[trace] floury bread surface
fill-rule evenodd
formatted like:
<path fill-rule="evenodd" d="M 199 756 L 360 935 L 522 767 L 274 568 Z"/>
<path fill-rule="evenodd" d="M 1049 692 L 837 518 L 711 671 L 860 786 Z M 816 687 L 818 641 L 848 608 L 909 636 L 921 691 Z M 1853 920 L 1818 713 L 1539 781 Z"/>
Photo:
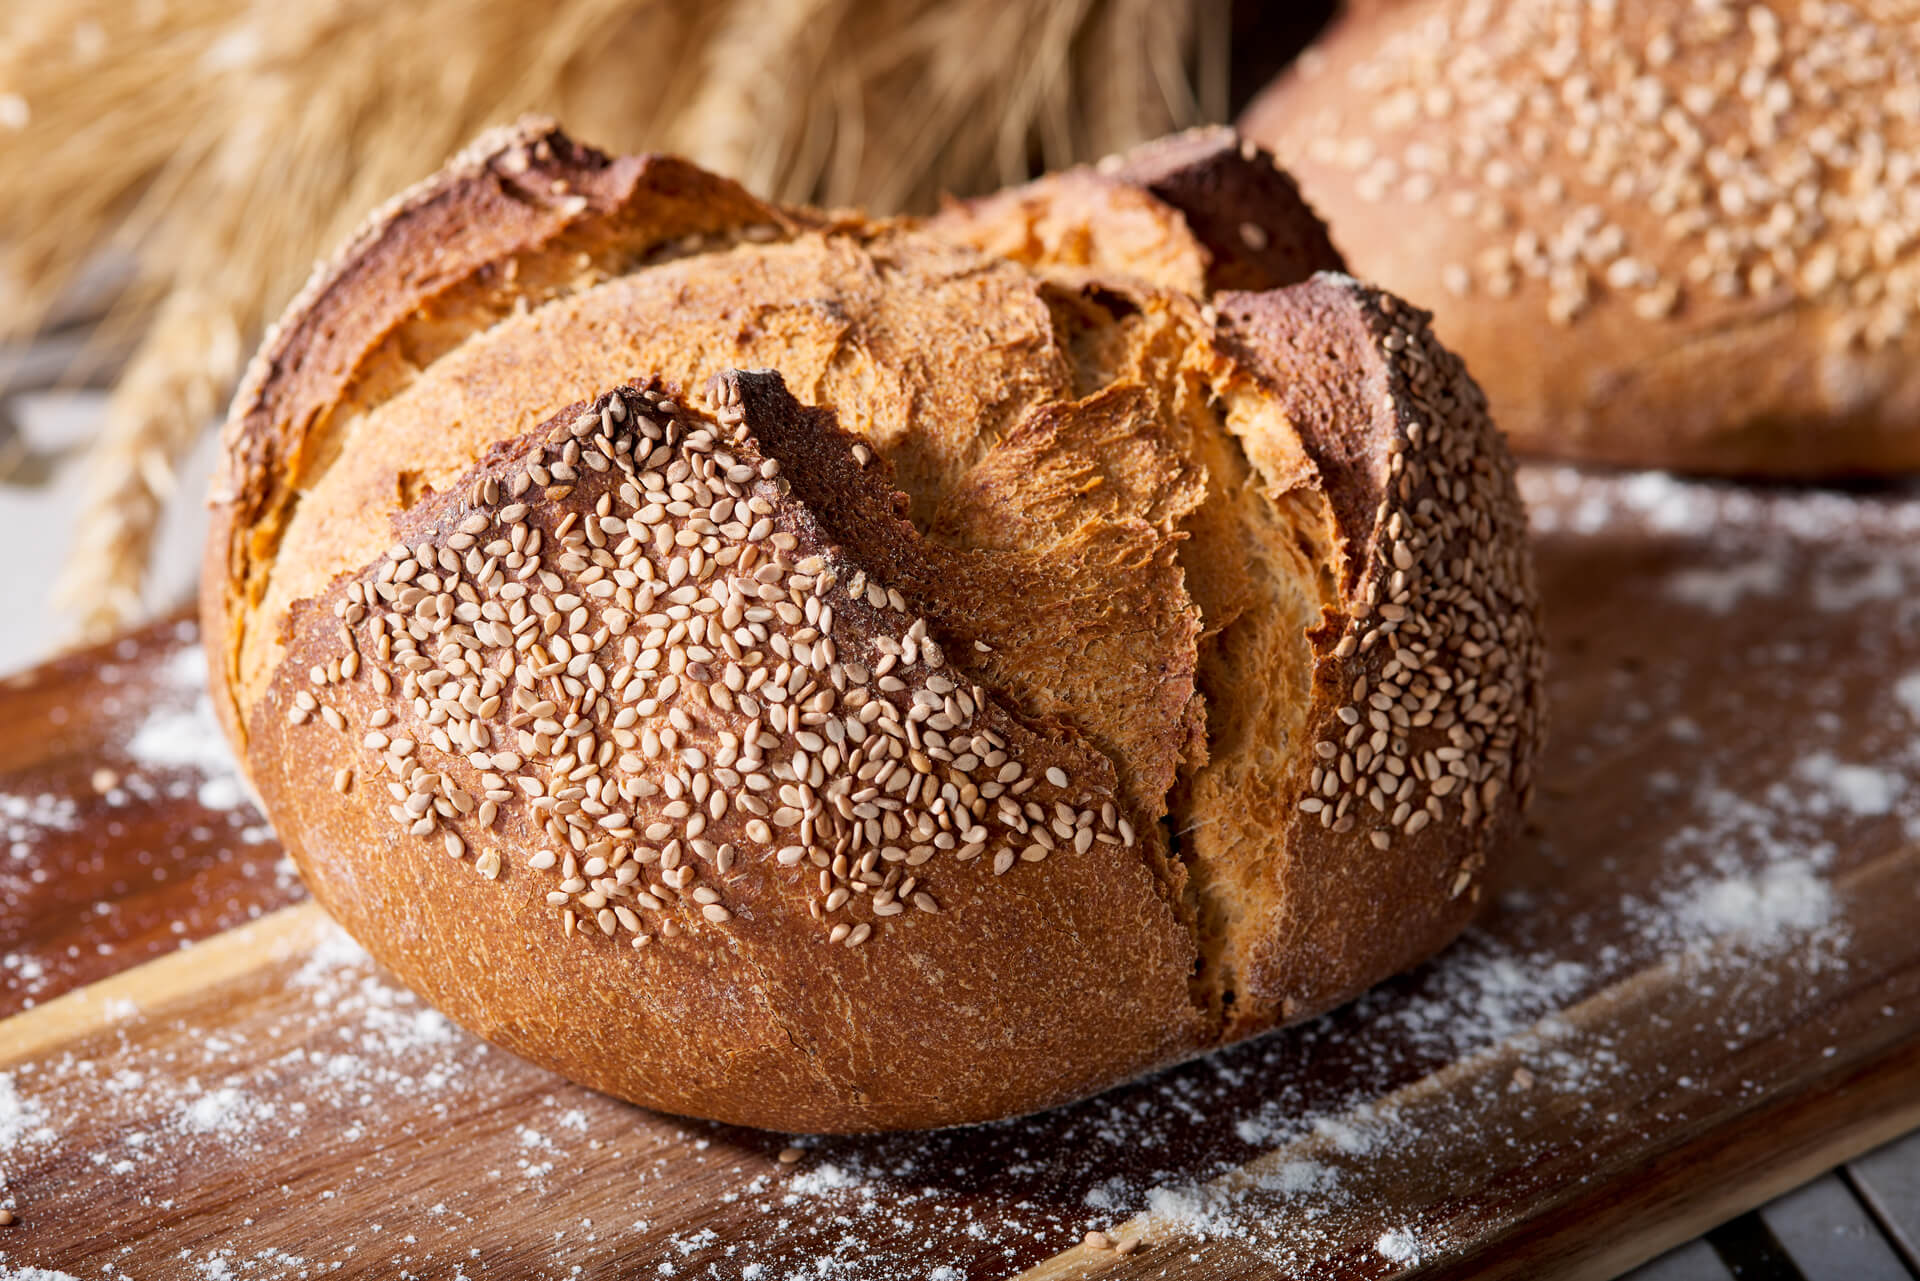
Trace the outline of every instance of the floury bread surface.
<path fill-rule="evenodd" d="M 229 419 L 202 596 L 216 703 L 266 809 L 319 899 L 384 963 L 466 1027 L 588 1085 L 667 1110 L 786 1130 L 843 1131 L 960 1124 L 1040 1109 L 1336 1004 L 1438 949 L 1462 927 L 1525 795 L 1538 734 L 1541 665 L 1521 507 L 1478 391 L 1415 310 L 1347 278 L 1289 181 L 1224 131 L 1188 136 L 913 223 L 774 207 L 673 157 L 605 158 L 538 121 L 491 135 L 385 210 L 313 280 L 266 342 Z"/>

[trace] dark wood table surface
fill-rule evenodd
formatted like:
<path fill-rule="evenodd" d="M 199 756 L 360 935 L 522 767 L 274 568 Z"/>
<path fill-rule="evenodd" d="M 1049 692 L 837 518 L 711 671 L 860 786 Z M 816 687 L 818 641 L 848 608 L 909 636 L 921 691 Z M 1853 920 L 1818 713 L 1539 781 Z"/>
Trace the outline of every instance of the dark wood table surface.
<path fill-rule="evenodd" d="M 1900 1137 L 1920 1122 L 1920 496 L 1689 485 L 1664 477 L 1529 469 L 1553 659 L 1553 740 L 1530 829 L 1477 929 L 1438 960 L 1332 1015 L 1039 1118 L 969 1130 L 857 1140 L 765 1134 L 659 1116 L 590 1094 L 475 1041 L 389 982 L 313 906 L 233 775 L 199 693 L 202 665 L 190 625 L 171 621 L 0 682 L 0 1201 L 19 1221 L 0 1230 L 0 1278 L 37 1266 L 89 1278 L 372 1276 L 1145 1277 L 1613 1276 L 1671 1249 L 1647 1277 L 1906 1277 L 1920 1252 L 1920 1148 Z M 1136 1247 L 1128 1254 L 1076 1244 L 1090 1227 Z"/>

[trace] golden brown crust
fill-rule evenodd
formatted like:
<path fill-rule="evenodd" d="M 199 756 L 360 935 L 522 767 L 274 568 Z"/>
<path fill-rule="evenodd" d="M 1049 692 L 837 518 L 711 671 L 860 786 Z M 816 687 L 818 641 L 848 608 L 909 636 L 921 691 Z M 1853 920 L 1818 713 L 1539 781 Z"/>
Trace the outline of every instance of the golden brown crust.
<path fill-rule="evenodd" d="M 1236 868 L 1236 859 L 1208 856 L 1214 847 L 1284 827 L 1287 859 L 1262 868 L 1270 876 L 1259 909 L 1242 904 L 1243 929 L 1230 945 L 1227 966 L 1237 979 L 1235 1019 L 1250 1027 L 1340 1003 L 1375 981 L 1383 960 L 1392 972 L 1433 953 L 1465 925 L 1480 894 L 1479 874 L 1531 790 L 1531 762 L 1542 734 L 1543 652 L 1537 632 L 1525 516 L 1500 437 L 1461 361 L 1433 340 L 1427 315 L 1347 278 L 1324 276 L 1294 289 L 1218 298 L 1223 343 L 1279 403 L 1317 473 L 1347 478 L 1328 492 L 1341 608 L 1316 628 L 1312 702 L 1302 746 L 1275 808 L 1259 806 L 1225 760 L 1196 782 L 1188 810 L 1201 863 Z"/>
<path fill-rule="evenodd" d="M 234 632 L 261 597 L 287 516 L 306 477 L 330 462 L 340 417 L 357 396 L 382 398 L 457 339 L 435 333 L 432 309 L 480 308 L 497 314 L 563 294 L 631 266 L 674 242 L 754 227 L 785 235 L 804 214 L 775 208 L 676 157 L 644 155 L 615 159 L 573 142 L 550 120 L 532 118 L 484 134 L 438 173 L 376 211 L 359 234 L 322 264 L 264 340 L 237 391 L 213 488 L 214 524 L 208 540 L 201 587 L 208 653 L 229 675 L 215 682 L 215 706 L 230 735 L 245 733 L 231 695 L 242 637 Z"/>
<path fill-rule="evenodd" d="M 560 821 L 555 753 L 526 743 L 543 721 L 526 716 L 519 734 L 495 732 L 488 749 L 527 748 L 483 763 L 431 740 L 454 726 L 419 714 L 400 682 L 449 670 L 431 643 L 400 650 L 380 617 L 420 616 L 424 571 L 413 554 L 387 556 L 294 610 L 290 656 L 251 715 L 253 776 L 324 903 L 393 970 L 460 1022 L 575 1079 L 670 1110 L 796 1130 L 884 1129 L 975 1121 L 1063 1101 L 1101 1087 L 1118 1061 L 1141 1067 L 1164 1060 L 1202 1036 L 1184 985 L 1193 946 L 1116 817 L 1113 768 L 1066 724 L 1044 723 L 1038 736 L 989 699 L 966 718 L 968 732 L 995 736 L 1026 774 L 983 790 L 1049 810 L 1063 800 L 1090 814 L 1089 839 L 998 863 L 1008 830 L 987 810 L 995 840 L 938 848 L 895 837 L 880 864 L 896 914 L 849 906 L 817 918 L 816 860 L 783 861 L 748 825 L 764 820 L 797 848 L 799 826 L 735 806 L 683 839 L 658 832 L 664 798 L 621 793 L 609 809 L 619 823 Z M 722 440 L 726 469 L 746 467 L 769 528 L 722 540 L 769 553 L 755 563 L 836 575 L 831 586 L 802 593 L 833 611 L 840 660 L 868 665 L 829 708 L 894 707 L 864 743 L 888 743 L 888 719 L 908 721 L 918 695 L 946 681 L 973 690 L 970 640 L 934 625 L 941 652 L 889 669 L 870 645 L 940 616 L 966 618 L 964 583 L 900 516 L 878 460 L 863 469 L 827 414 L 798 407 L 776 375 L 728 374 L 721 386 L 718 433 L 734 406 L 745 434 Z M 431 548 L 436 569 L 509 533 L 539 530 L 548 548 L 598 543 L 595 510 L 617 510 L 641 528 L 620 486 L 696 453 L 614 454 L 615 465 L 551 487 L 521 483 L 557 429 L 610 404 L 603 396 L 494 449 L 454 487 L 395 515 L 397 550 Z M 778 778 L 779 753 L 752 767 L 725 745 L 748 741 L 756 720 L 743 696 L 721 708 L 704 698 L 676 702 L 694 720 L 665 756 L 699 750 L 717 795 L 742 775 Z M 587 596 L 558 638 L 612 626 L 602 646 L 637 648 L 646 617 L 679 596 Z M 478 673 L 542 651 L 501 646 L 484 616 L 456 644 Z M 619 749 L 583 781 L 661 777 L 651 739 Z M 490 603 L 567 567 L 548 553 L 542 574 L 459 577 Z M 593 890 L 566 892 L 567 867 L 533 864 L 538 849 L 612 866 L 578 873 Z M 659 681 L 610 686 L 614 706 L 647 707 L 633 693 L 672 701 Z M 344 793 L 314 779 L 314 762 L 348 762 L 355 775 Z M 851 588 L 884 579 L 910 607 L 874 606 Z M 488 783 L 541 776 L 549 807 Z M 364 664 L 339 680 L 308 675 L 351 652 Z M 786 726 L 761 686 L 757 724 Z M 357 676 L 386 671 L 397 688 L 384 696 Z M 385 793 L 388 783 L 432 802 L 414 809 Z M 589 830 L 596 843 L 570 852 L 566 835 Z M 788 705 L 818 707 L 811 681 Z M 671 421 L 696 429 L 715 420 L 683 413 Z M 1019 1053 L 1018 1073 L 984 1049 Z M 511 725 L 503 711 L 466 722 Z M 612 720 L 595 718 L 609 749 Z M 829 933 L 836 918 L 860 934 Z M 885 671 L 906 679 L 888 693 Z"/>
<path fill-rule="evenodd" d="M 1150 183 L 1044 189 L 1025 205 L 1039 221 L 1110 230 L 1090 192 L 1166 248 L 1147 268 L 1043 247 L 1029 265 L 981 253 L 949 223 L 870 223 L 771 209 L 678 162 L 605 160 L 540 126 L 473 152 L 356 242 L 292 311 L 235 407 L 203 598 L 216 691 L 247 723 L 234 737 L 270 814 L 317 895 L 387 964 L 463 1024 L 575 1078 L 650 1105 L 763 1126 L 837 1131 L 961 1123 L 1047 1106 L 1329 1005 L 1439 946 L 1465 919 L 1472 875 L 1515 810 L 1535 741 L 1537 661 L 1522 537 L 1503 456 L 1471 386 L 1410 310 L 1334 276 L 1212 302 L 1166 284 L 1167 263 L 1230 270 L 1155 191 L 1262 190 L 1237 146 L 1169 144 Z M 1391 756 L 1427 783 L 1430 736 L 1457 733 L 1475 802 L 1410 793 L 1362 824 L 1365 785 L 1317 803 L 1324 767 L 1308 755 L 1368 677 L 1420 701 L 1430 688 L 1388 663 L 1408 638 L 1434 640 L 1418 661 L 1456 692 L 1369 753 L 1356 778 L 1382 778 Z M 580 228 L 539 215 L 464 241 L 450 212 L 438 274 L 407 269 L 435 245 L 408 211 L 448 202 L 501 219 L 499 164 L 532 135 L 612 212 L 587 219 L 605 252 L 579 277 Z M 1491 628 L 1464 674 L 1462 610 Z M 664 225 L 697 228 L 705 240 L 660 253 Z M 659 403 L 695 386 L 714 389 L 703 409 Z M 1421 531 L 1409 564 L 1381 566 Z"/>
<path fill-rule="evenodd" d="M 1138 186 L 1177 211 L 1208 255 L 1207 291 L 1266 290 L 1303 282 L 1320 272 L 1347 269 L 1329 236 L 1327 227 L 1302 196 L 1294 177 L 1276 164 L 1271 153 L 1251 139 L 1223 126 L 1209 126 L 1141 144 L 1100 168 L 1125 184 Z"/>
<path fill-rule="evenodd" d="M 1358 273 L 1439 311 L 1439 330 L 1487 387 L 1497 418 L 1520 451 L 1609 462 L 1788 477 L 1897 472 L 1920 467 L 1920 281 L 1913 242 L 1897 209 L 1913 202 L 1920 176 L 1900 160 L 1920 144 L 1920 116 L 1887 106 L 1911 98 L 1920 63 L 1912 5 L 1805 6 L 1786 0 L 1681 11 L 1655 0 L 1624 2 L 1604 20 L 1553 0 L 1485 7 L 1465 0 L 1408 0 L 1357 7 L 1247 110 L 1242 127 L 1275 149 L 1328 219 Z"/>
<path fill-rule="evenodd" d="M 1216 125 L 1149 142 L 1101 163 L 1050 175 L 1023 186 L 948 206 L 926 224 L 929 230 L 995 255 L 1043 268 L 1077 267 L 1143 277 L 1158 285 L 1200 296 L 1214 291 L 1271 289 L 1302 282 L 1317 272 L 1346 269 L 1323 224 L 1305 202 L 1291 176 L 1274 166 L 1271 155 L 1228 129 Z"/>

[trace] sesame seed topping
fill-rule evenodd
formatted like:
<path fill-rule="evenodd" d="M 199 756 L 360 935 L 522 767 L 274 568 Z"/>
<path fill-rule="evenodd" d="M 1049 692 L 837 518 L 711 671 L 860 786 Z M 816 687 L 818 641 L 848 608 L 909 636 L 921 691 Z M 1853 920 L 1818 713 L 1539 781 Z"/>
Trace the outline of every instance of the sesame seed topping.
<path fill-rule="evenodd" d="M 1793 302 L 1832 307 L 1858 316 L 1843 341 L 1873 351 L 1900 340 L 1920 317 L 1920 237 L 1914 236 L 1913 195 L 1920 181 L 1920 54 L 1904 10 L 1827 3 L 1738 5 L 1720 0 L 1616 14 L 1612 4 L 1588 7 L 1544 0 L 1488 5 L 1461 0 L 1417 21 L 1391 27 L 1344 75 L 1365 103 L 1297 113 L 1282 156 L 1344 173 L 1362 202 L 1439 196 L 1440 215 L 1466 224 L 1486 247 L 1474 260 L 1439 267 L 1446 290 L 1530 299 L 1556 325 L 1574 325 L 1611 304 L 1653 322 L 1708 304 Z"/>
<path fill-rule="evenodd" d="M 365 757 L 335 774 L 342 791 L 363 774 L 399 828 L 462 860 L 496 824 L 542 843 L 525 862 L 568 940 L 672 941 L 734 922 L 743 910 L 729 887 L 746 867 L 765 867 L 836 943 L 859 948 L 881 921 L 943 911 L 930 885 L 945 859 L 962 866 L 992 847 L 994 875 L 1065 852 L 1088 856 L 1096 840 L 1130 846 L 1133 829 L 1110 794 L 1080 790 L 1058 765 L 1030 777 L 1006 735 L 1014 726 L 946 660 L 946 647 L 905 593 L 817 543 L 811 516 L 790 503 L 791 478 L 749 433 L 737 382 L 712 383 L 703 413 L 638 385 L 621 388 L 536 430 L 444 497 L 448 512 L 417 511 L 425 529 L 342 589 L 334 612 L 352 664 L 328 657 L 306 673 L 314 690 L 364 679 L 378 700 L 349 738 Z M 346 734 L 313 692 L 299 690 L 290 714 Z M 472 865 L 488 881 L 508 875 L 502 851 L 487 846 Z"/>
<path fill-rule="evenodd" d="M 1383 852 L 1443 821 L 1474 831 L 1492 819 L 1494 800 L 1511 788 L 1524 798 L 1539 727 L 1544 658 L 1537 631 L 1531 570 L 1522 535 L 1526 520 L 1480 394 L 1457 359 L 1434 340 L 1425 315 L 1367 291 L 1381 313 L 1372 322 L 1389 371 L 1388 399 L 1401 434 L 1389 450 L 1389 483 L 1375 518 L 1373 549 L 1348 610 L 1347 629 L 1333 653 L 1350 664 L 1344 699 L 1317 734 L 1296 809 L 1334 834 L 1363 829 L 1372 848 Z"/>

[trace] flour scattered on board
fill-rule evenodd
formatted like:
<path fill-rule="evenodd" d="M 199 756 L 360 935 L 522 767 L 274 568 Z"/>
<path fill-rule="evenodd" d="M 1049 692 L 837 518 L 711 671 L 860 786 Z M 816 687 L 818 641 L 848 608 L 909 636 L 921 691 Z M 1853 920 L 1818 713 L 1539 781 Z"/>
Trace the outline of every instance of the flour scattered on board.
<path fill-rule="evenodd" d="M 161 710 L 142 722 L 126 745 L 127 754 L 138 765 L 164 770 L 195 770 L 217 776 L 233 773 L 234 767 L 231 755 L 215 721 L 209 701 L 202 698 L 187 709 Z"/>
<path fill-rule="evenodd" d="M 490 1052 L 412 995 L 375 973 L 366 953 L 337 927 L 329 927 L 285 987 L 301 991 L 301 1016 L 281 1022 L 274 1046 L 247 1044 L 217 1033 L 192 1037 L 193 1062 L 172 1051 L 163 1062 L 147 1063 L 130 1050 L 110 1060 L 65 1058 L 0 1074 L 0 1157 L 76 1137 L 57 1133 L 47 1122 L 50 1116 L 119 1116 L 127 1125 L 90 1154 L 92 1167 L 101 1176 L 143 1179 L 174 1164 L 185 1149 L 251 1153 L 274 1149 L 309 1126 L 345 1139 L 386 1117 L 394 1104 L 432 1107 L 486 1064 Z M 138 1018 L 131 1003 L 116 1016 Z M 254 1065 L 245 1071 L 231 1070 L 243 1060 Z"/>
<path fill-rule="evenodd" d="M 39 1102 L 22 1097 L 16 1087 L 15 1076 L 0 1071 L 0 1156 L 5 1156 L 20 1148 L 50 1144 L 59 1136 L 47 1122 L 47 1109 Z M 0 1188 L 4 1188 L 4 1180 L 0 1177 Z"/>
<path fill-rule="evenodd" d="M 176 651 L 162 670 L 169 687 L 188 702 L 184 709 L 171 700 L 160 705 L 141 722 L 127 743 L 127 754 L 137 761 L 160 768 L 197 769 L 209 773 L 229 772 L 233 762 L 205 691 L 207 672 L 203 650 L 196 644 Z"/>
<path fill-rule="evenodd" d="M 108 741 L 90 776 L 83 774 L 73 791 L 0 793 L 0 921 L 9 908 L 37 914 L 63 895 L 57 883 L 76 865 L 95 861 L 99 831 L 121 839 L 132 831 L 151 843 L 133 874 L 117 881 L 93 907 L 103 922 L 91 939 L 39 939 L 29 930 L 14 949 L 0 952 L 0 993 L 29 1009 L 75 977 L 59 958 L 84 954 L 145 958 L 189 943 L 185 920 L 162 932 L 131 919 L 123 930 L 113 918 L 129 908 L 136 918 L 148 886 L 199 875 L 211 862 L 222 865 L 215 876 L 271 876 L 273 907 L 297 896 L 299 888 L 290 861 L 275 861 L 269 845 L 273 834 L 253 807 L 206 696 L 207 665 L 191 624 L 177 628 L 166 656 L 142 671 L 133 667 L 143 643 L 126 637 L 96 672 L 104 692 L 93 713 L 122 738 Z M 234 925 L 264 905 L 259 897 L 222 895 L 227 911 L 211 903 L 216 926 Z M 57 774 L 70 763 L 56 761 L 50 768 Z M 176 804 L 189 801 L 210 816 Z M 71 709 L 56 707 L 54 721 Z"/>
<path fill-rule="evenodd" d="M 1832 886 L 1805 860 L 1790 859 L 1749 875 L 1695 882 L 1669 900 L 1667 906 L 1686 933 L 1703 938 L 1733 937 L 1766 946 L 1778 946 L 1792 935 L 1809 936 L 1829 923 L 1834 909 Z"/>
<path fill-rule="evenodd" d="M 1904 781 L 1890 771 L 1872 766 L 1842 762 L 1831 752 L 1817 751 L 1802 758 L 1796 768 L 1796 775 L 1819 788 L 1831 803 L 1857 816 L 1872 817 L 1892 813 L 1896 799 L 1904 787 Z"/>
<path fill-rule="evenodd" d="M 0 1255 L 0 1281 L 81 1281 L 81 1278 L 69 1273 L 39 1267 L 10 1265 L 4 1255 Z"/>
<path fill-rule="evenodd" d="M 273 1118 L 276 1110 L 273 1104 L 254 1097 L 233 1086 L 224 1086 L 200 1095 L 177 1109 L 174 1114 L 174 1125 L 188 1134 L 213 1134 L 231 1138 L 240 1136 Z"/>
<path fill-rule="evenodd" d="M 1413 1265 L 1422 1261 L 1421 1241 L 1410 1231 L 1402 1228 L 1390 1231 L 1380 1236 L 1375 1244 L 1376 1252 L 1396 1264 Z"/>
<path fill-rule="evenodd" d="M 1525 481 L 1543 537 L 1571 537 L 1631 525 L 1669 538 L 1675 554 L 1629 568 L 1647 610 L 1724 636 L 1723 653 L 1686 666 L 1651 636 L 1609 700 L 1554 728 L 1561 768 L 1609 768 L 1655 751 L 1667 767 L 1644 773 L 1644 804 L 1623 807 L 1608 838 L 1641 854 L 1638 872 L 1591 886 L 1610 864 L 1542 841 L 1533 863 L 1586 877 L 1586 896 L 1575 901 L 1544 873 L 1496 898 L 1484 923 L 1434 962 L 1325 1017 L 1038 1118 L 936 1135 L 772 1139 L 650 1115 L 550 1081 L 476 1041 L 382 978 L 345 934 L 330 931 L 279 992 L 285 1012 L 257 1044 L 195 1043 L 187 1065 L 123 1055 L 112 1069 L 76 1060 L 0 1076 L 0 1152 L 84 1143 L 97 1176 L 148 1189 L 198 1154 L 297 1176 L 305 1144 L 351 1144 L 376 1182 L 445 1124 L 460 1166 L 424 1194 L 406 1233 L 349 1217 L 330 1258 L 294 1259 L 238 1241 L 185 1257 L 178 1271 L 214 1277 L 293 1277 L 355 1267 L 471 1276 L 474 1234 L 513 1217 L 502 1208 L 616 1187 L 620 1198 L 556 1236 L 544 1275 L 562 1277 L 618 1259 L 659 1275 L 773 1281 L 1010 1275 L 1096 1229 L 1173 1251 L 1219 1236 L 1285 1270 L 1308 1272 L 1336 1253 L 1410 1267 L 1448 1256 L 1448 1228 L 1392 1200 L 1396 1170 L 1449 1176 L 1448 1160 L 1504 1142 L 1518 1161 L 1541 1153 L 1525 1128 L 1502 1129 L 1521 1107 L 1572 1113 L 1647 1086 L 1686 1088 L 1694 1063 L 1646 1063 L 1641 1045 L 1593 1010 L 1655 966 L 1682 968 L 1703 1042 L 1721 1052 L 1771 1034 L 1766 1019 L 1845 975 L 1850 940 L 1835 879 L 1862 837 L 1920 830 L 1920 668 L 1890 682 L 1869 725 L 1839 723 L 1837 674 L 1862 667 L 1856 653 L 1819 650 L 1808 627 L 1743 628 L 1744 610 L 1793 619 L 1859 615 L 1862 627 L 1837 631 L 1909 655 L 1920 617 L 1900 592 L 1920 578 L 1920 504 L 1888 520 L 1890 569 L 1857 552 L 1824 560 L 1819 541 L 1858 516 L 1858 499 L 1814 493 L 1784 498 L 1656 475 L 1595 479 L 1561 469 L 1532 469 Z M 146 726 L 148 769 L 213 770 L 217 728 L 179 716 Z M 689 1177 L 712 1190 L 733 1231 L 692 1230 L 680 1202 Z M 341 1214 L 348 1188 L 301 1188 L 302 1214 Z M 542 1092 L 533 1112 L 496 1127 L 493 1100 Z M 1739 701 L 1758 697 L 1795 709 L 1788 733 Z M 804 1150 L 791 1166 L 772 1156 L 787 1141 Z M 1537 815 L 1561 803 L 1547 777 Z M 1740 980 L 1765 973 L 1766 991 L 1749 996 Z M 182 690 L 200 678 L 181 660 Z"/>
<path fill-rule="evenodd" d="M 1837 572 L 1820 575 L 1811 582 L 1814 607 L 1828 613 L 1848 612 L 1869 604 L 1898 600 L 1906 595 L 1908 579 L 1901 564 L 1889 559 L 1877 558 L 1863 565 L 1838 568 Z"/>
<path fill-rule="evenodd" d="M 193 772 L 206 776 L 197 789 L 201 805 L 211 809 L 232 809 L 247 801 L 236 766 L 206 691 L 207 670 L 203 649 L 196 644 L 176 651 L 163 668 L 167 683 L 179 698 L 160 704 L 141 722 L 127 742 L 126 753 L 136 766 L 155 770 Z"/>
<path fill-rule="evenodd" d="M 1729 615 L 1748 596 L 1774 596 L 1781 592 L 1787 580 L 1786 566 L 1772 560 L 1759 560 L 1723 567 L 1686 569 L 1674 572 L 1666 581 L 1666 592 L 1674 598 L 1718 615 Z"/>
<path fill-rule="evenodd" d="M 794 1198 L 819 1195 L 826 1192 L 838 1191 L 862 1186 L 862 1180 L 832 1162 L 823 1162 L 817 1166 L 801 1173 L 789 1180 L 785 1191 Z"/>
<path fill-rule="evenodd" d="M 37 839 L 45 833 L 72 831 L 77 827 L 78 808 L 72 798 L 47 794 L 32 796 L 0 794 L 0 837 L 4 838 L 13 859 L 21 860 L 27 857 Z"/>

